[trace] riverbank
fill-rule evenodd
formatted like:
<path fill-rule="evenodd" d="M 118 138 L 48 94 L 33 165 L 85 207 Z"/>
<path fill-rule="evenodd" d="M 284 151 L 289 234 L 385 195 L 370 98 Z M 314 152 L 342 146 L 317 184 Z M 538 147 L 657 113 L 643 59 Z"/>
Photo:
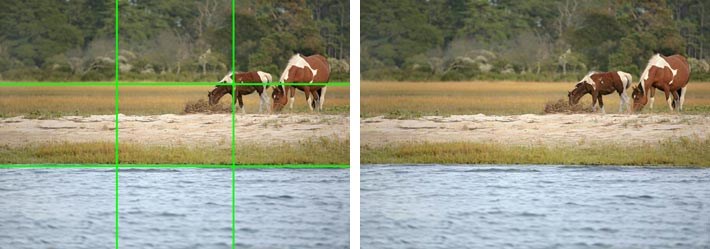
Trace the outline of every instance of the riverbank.
<path fill-rule="evenodd" d="M 458 164 L 539 164 L 582 165 L 639 165 L 710 166 L 710 128 L 710 117 L 703 115 L 680 115 L 676 114 L 658 115 L 651 114 L 635 115 L 568 114 L 535 115 L 531 114 L 503 116 L 473 115 L 429 116 L 413 119 L 389 119 L 382 117 L 364 118 L 361 123 L 361 163 L 435 163 Z"/>
<path fill-rule="evenodd" d="M 349 117 L 344 115 L 285 114 L 277 115 L 237 114 L 235 122 L 235 150 L 237 163 L 246 164 L 347 164 L 349 160 Z M 160 163 L 191 164 L 231 164 L 232 135 L 231 124 L 231 114 L 201 114 L 179 115 L 168 114 L 164 115 L 136 116 L 119 115 L 119 162 L 124 163 L 155 164 Z M 0 163 L 115 163 L 115 115 L 93 115 L 89 116 L 68 116 L 43 120 L 18 117 L 0 119 Z"/>

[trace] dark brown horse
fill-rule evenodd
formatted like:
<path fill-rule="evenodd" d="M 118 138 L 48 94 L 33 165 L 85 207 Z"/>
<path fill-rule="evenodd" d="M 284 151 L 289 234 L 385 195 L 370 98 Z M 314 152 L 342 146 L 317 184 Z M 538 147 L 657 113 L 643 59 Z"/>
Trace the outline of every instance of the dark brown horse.
<path fill-rule="evenodd" d="M 678 111 L 682 110 L 685 98 L 688 83 L 690 75 L 690 68 L 686 58 L 680 55 L 674 55 L 666 57 L 656 53 L 649 61 L 641 76 L 639 84 L 634 87 L 632 94 L 634 111 L 640 111 L 647 103 L 650 94 L 652 107 L 653 103 L 654 88 L 663 91 L 671 111 L 678 107 Z"/>
<path fill-rule="evenodd" d="M 580 98 L 586 94 L 591 94 L 592 98 L 592 109 L 596 112 L 596 104 L 598 99 L 600 110 L 603 114 L 605 111 L 602 96 L 617 92 L 619 95 L 621 100 L 619 108 L 619 112 L 622 112 L 624 107 L 628 110 L 629 101 L 626 92 L 632 82 L 632 76 L 628 73 L 621 71 L 615 72 L 590 72 L 577 84 L 573 90 L 568 92 L 569 104 L 571 105 L 575 105 L 579 102 Z"/>
<path fill-rule="evenodd" d="M 326 57 L 319 55 L 313 55 L 306 57 L 296 53 L 289 61 L 279 80 L 282 83 L 328 83 L 330 75 L 330 70 Z M 321 112 L 325 99 L 325 95 L 327 87 L 323 85 L 307 85 L 289 86 L 283 85 L 275 87 L 272 93 L 273 102 L 272 107 L 274 111 L 280 111 L 289 101 L 286 95 L 290 95 L 290 110 L 292 110 L 295 99 L 295 89 L 299 89 L 305 93 L 307 103 L 311 110 L 317 109 Z"/>
<path fill-rule="evenodd" d="M 272 77 L 270 74 L 260 71 L 255 72 L 243 72 L 245 73 L 238 72 L 234 75 L 234 79 L 237 83 L 234 90 L 237 98 L 233 98 L 233 102 L 238 101 L 239 107 L 242 111 L 242 113 L 246 113 L 245 109 L 243 105 L 242 95 L 247 95 L 257 91 L 260 98 L 260 103 L 259 110 L 260 114 L 265 108 L 268 112 L 268 98 L 266 94 L 266 90 L 269 86 L 267 85 L 272 81 Z M 212 91 L 208 92 L 209 102 L 210 105 L 214 105 L 218 103 L 222 96 L 226 94 L 232 95 L 232 86 L 218 85 Z M 232 83 L 232 73 L 230 72 L 218 83 Z M 264 83 L 264 85 L 237 85 L 240 83 Z"/>

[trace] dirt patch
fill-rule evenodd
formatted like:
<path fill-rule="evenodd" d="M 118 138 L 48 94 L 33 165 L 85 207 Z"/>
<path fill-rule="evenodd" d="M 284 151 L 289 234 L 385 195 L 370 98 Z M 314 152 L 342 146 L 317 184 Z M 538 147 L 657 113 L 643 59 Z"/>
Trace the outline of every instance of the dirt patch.
<path fill-rule="evenodd" d="M 119 142 L 155 145 L 217 146 L 227 148 L 231 148 L 231 114 L 208 114 L 132 116 L 119 114 Z M 236 114 L 235 119 L 236 143 L 259 144 L 296 143 L 300 141 L 322 137 L 333 139 L 349 139 L 349 117 L 344 115 L 291 114 L 269 115 L 247 114 Z M 0 119 L 0 146 L 17 146 L 51 142 L 115 142 L 115 115 L 93 115 L 87 117 L 69 116 L 48 120 L 41 120 L 18 117 Z"/>
<path fill-rule="evenodd" d="M 231 106 L 220 103 L 213 105 L 209 105 L 208 100 L 200 99 L 196 101 L 188 101 L 185 105 L 184 109 L 184 113 L 188 114 L 201 113 L 211 114 L 214 113 L 231 113 Z"/>
<path fill-rule="evenodd" d="M 559 113 L 565 113 L 569 114 L 576 113 L 593 113 L 592 108 L 582 103 L 579 103 L 575 105 L 569 105 L 569 100 L 559 99 L 556 101 L 549 101 L 545 104 L 544 109 L 544 113 L 548 114 Z"/>
<path fill-rule="evenodd" d="M 580 146 L 598 144 L 648 144 L 669 139 L 684 137 L 705 139 L 710 137 L 710 116 L 700 115 L 647 115 L 560 114 L 538 115 L 531 114 L 504 116 L 478 114 L 478 115 L 427 116 L 419 118 L 403 120 L 387 119 L 383 116 L 361 119 L 361 144 L 374 146 L 392 143 L 429 142 L 444 142 L 461 141 L 523 145 L 561 145 Z"/>

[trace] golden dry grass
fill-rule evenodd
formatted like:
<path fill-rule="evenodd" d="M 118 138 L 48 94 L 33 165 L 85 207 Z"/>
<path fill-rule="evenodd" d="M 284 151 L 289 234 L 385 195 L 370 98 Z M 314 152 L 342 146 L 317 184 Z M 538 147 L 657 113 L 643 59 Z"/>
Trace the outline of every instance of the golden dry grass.
<path fill-rule="evenodd" d="M 113 114 L 115 110 L 114 99 L 114 87 L 0 87 L 0 116 L 11 116 L 28 115 L 32 113 L 55 113 L 59 115 L 77 115 L 100 114 Z"/>
<path fill-rule="evenodd" d="M 614 165 L 679 166 L 710 167 L 710 155 L 706 152 L 710 144 L 710 139 L 699 139 L 679 138 L 646 145 L 598 144 L 583 146 L 529 146 L 492 143 L 458 142 L 390 144 L 375 147 L 365 146 L 361 149 L 361 163 L 379 163 L 434 164 L 536 164 L 559 165 Z"/>
<path fill-rule="evenodd" d="M 394 117 L 408 117 L 425 115 L 479 114 L 477 113 L 502 115 L 532 113 L 542 113 L 546 102 L 561 99 L 567 99 L 567 92 L 573 88 L 574 83 L 546 82 L 479 81 L 469 82 L 399 82 L 377 81 L 364 81 L 361 85 L 361 116 L 365 117 L 382 115 Z M 685 103 L 686 112 L 695 113 L 710 113 L 710 82 L 690 82 Z M 619 95 L 605 95 L 604 100 L 605 108 L 607 113 L 617 113 L 619 105 Z M 663 93 L 659 91 L 656 95 L 656 103 L 653 112 L 668 112 L 667 105 L 663 101 Z M 591 105 L 591 96 L 587 95 L 581 99 L 583 104 Z"/>
<path fill-rule="evenodd" d="M 69 115 L 115 114 L 115 87 L 1 87 L 0 92 L 0 117 L 7 117 L 23 115 L 33 117 L 49 117 Z M 130 87 L 121 87 L 119 94 L 119 112 L 128 115 L 179 114 L 183 113 L 186 103 L 196 101 L 200 99 L 207 99 L 207 91 L 211 90 L 213 86 L 159 86 L 155 87 L 141 86 L 132 86 Z M 325 112 L 333 114 L 347 114 L 349 110 L 349 87 L 329 87 L 326 96 Z M 247 113 L 255 113 L 258 109 L 258 98 L 256 94 L 244 96 Z M 296 112 L 308 112 L 303 95 L 300 91 L 296 97 L 296 102 L 294 106 Z M 231 98 L 227 95 L 220 102 L 228 105 Z"/>

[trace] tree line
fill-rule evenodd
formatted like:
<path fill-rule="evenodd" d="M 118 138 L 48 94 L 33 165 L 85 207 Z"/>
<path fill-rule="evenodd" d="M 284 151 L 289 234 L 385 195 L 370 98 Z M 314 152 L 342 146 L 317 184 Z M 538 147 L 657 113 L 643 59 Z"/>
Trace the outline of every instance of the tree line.
<path fill-rule="evenodd" d="M 0 2 L 0 80 L 46 80 L 57 81 L 80 80 L 113 80 L 115 72 L 115 2 L 111 0 L 35 0 L 31 1 L 7 0 Z M 232 6 L 229 0 L 210 0 L 194 1 L 172 0 L 150 1 L 128 0 L 119 2 L 119 64 L 121 80 L 149 80 L 210 81 L 221 77 L 232 67 Z M 336 77 L 347 78 L 349 55 L 349 1 L 339 0 L 249 0 L 235 2 L 235 69 L 239 71 L 258 70 L 278 74 L 293 53 L 311 54 L 320 53 L 328 57 Z"/>
<path fill-rule="evenodd" d="M 636 0 L 398 0 L 386 1 L 364 0 L 361 4 L 361 32 L 362 78 L 367 79 L 413 80 L 469 80 L 473 79 L 572 80 L 592 70 L 607 71 L 620 70 L 639 75 L 652 55 L 658 53 L 668 55 L 678 53 L 688 57 L 693 71 L 692 79 L 709 79 L 710 31 L 707 22 L 706 9 L 710 11 L 710 2 L 701 0 L 646 1 Z"/>

